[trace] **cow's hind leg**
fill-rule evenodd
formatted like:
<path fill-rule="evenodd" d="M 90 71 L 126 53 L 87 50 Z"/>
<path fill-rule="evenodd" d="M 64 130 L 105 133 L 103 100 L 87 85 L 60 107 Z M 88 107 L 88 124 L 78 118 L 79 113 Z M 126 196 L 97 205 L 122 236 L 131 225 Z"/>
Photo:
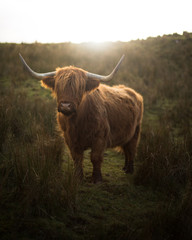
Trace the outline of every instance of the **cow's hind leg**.
<path fill-rule="evenodd" d="M 100 141 L 100 143 L 98 143 L 94 146 L 92 147 L 91 154 L 91 161 L 93 165 L 93 169 L 92 178 L 94 183 L 97 183 L 102 181 L 101 165 L 103 160 L 103 156 L 105 143 L 104 143 Z"/>
<path fill-rule="evenodd" d="M 140 126 L 139 124 L 136 128 L 135 133 L 133 137 L 128 143 L 123 146 L 123 148 L 125 156 L 125 165 L 123 169 L 126 173 L 128 173 L 132 174 L 134 171 L 134 159 L 138 142 L 139 142 L 140 132 Z"/>

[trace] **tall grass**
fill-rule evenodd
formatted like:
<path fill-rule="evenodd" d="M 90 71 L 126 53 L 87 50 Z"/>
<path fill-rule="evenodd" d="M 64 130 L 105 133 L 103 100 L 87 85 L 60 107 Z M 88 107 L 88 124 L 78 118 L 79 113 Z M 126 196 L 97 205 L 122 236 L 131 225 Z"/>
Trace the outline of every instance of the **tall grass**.
<path fill-rule="evenodd" d="M 187 134 L 181 138 L 177 139 L 173 137 L 170 127 L 160 123 L 159 126 L 153 128 L 149 127 L 143 130 L 142 140 L 139 148 L 138 155 L 138 159 L 142 160 L 135 177 L 135 183 L 139 184 L 150 185 L 155 188 L 163 189 L 169 192 L 177 192 L 177 187 L 181 184 L 186 184 L 190 175 L 192 161 L 191 156 L 191 150 L 192 138 L 187 135 Z"/>
<path fill-rule="evenodd" d="M 188 240 L 192 238 L 192 196 L 192 148 L 191 150 L 192 142 L 192 137 L 190 133 L 190 125 L 186 123 L 185 127 L 180 128 L 183 134 L 176 137 L 172 127 L 173 119 L 169 122 L 166 113 L 163 119 L 161 116 L 159 124 L 155 127 L 150 127 L 146 124 L 143 130 L 141 144 L 139 148 L 138 155 L 139 166 L 135 175 L 134 180 L 136 185 L 143 185 L 153 189 L 153 190 L 162 192 L 164 196 L 164 200 L 160 202 L 150 215 L 150 219 L 146 223 L 142 234 L 142 238 L 159 240 L 166 239 L 174 240 L 175 239 L 183 239 Z"/>
<path fill-rule="evenodd" d="M 1 98 L 0 111 L 0 126 L 1 130 L 0 141 L 0 197 L 2 205 L 10 204 L 10 202 L 15 202 L 19 208 L 19 214 L 32 216 L 37 215 L 53 215 L 61 210 L 74 209 L 76 202 L 76 196 L 77 184 L 74 177 L 72 168 L 65 171 L 63 165 L 64 143 L 63 139 L 55 129 L 55 123 L 54 110 L 55 106 L 53 102 L 49 100 L 37 99 L 28 99 L 26 92 L 16 92 L 12 91 L 7 93 Z"/>

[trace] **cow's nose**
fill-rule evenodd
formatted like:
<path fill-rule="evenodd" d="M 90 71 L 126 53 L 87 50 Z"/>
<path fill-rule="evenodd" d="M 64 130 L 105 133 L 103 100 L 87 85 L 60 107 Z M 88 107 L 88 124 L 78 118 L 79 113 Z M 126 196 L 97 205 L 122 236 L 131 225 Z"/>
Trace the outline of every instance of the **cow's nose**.
<path fill-rule="evenodd" d="M 71 103 L 67 103 L 61 102 L 59 105 L 59 109 L 61 112 L 64 111 L 70 111 L 70 109 Z"/>
<path fill-rule="evenodd" d="M 72 103 L 64 102 L 60 102 L 58 108 L 58 112 L 60 112 L 64 114 L 65 115 L 69 115 L 75 111 L 75 110 Z"/>

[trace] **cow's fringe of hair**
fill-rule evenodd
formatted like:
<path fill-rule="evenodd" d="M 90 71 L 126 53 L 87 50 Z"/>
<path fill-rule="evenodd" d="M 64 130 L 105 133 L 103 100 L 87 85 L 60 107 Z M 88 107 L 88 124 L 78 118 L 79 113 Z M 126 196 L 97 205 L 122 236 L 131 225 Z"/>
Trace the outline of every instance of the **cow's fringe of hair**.
<path fill-rule="evenodd" d="M 56 86 L 55 90 L 55 94 L 58 96 L 63 94 L 67 94 L 70 92 L 71 97 L 74 98 L 74 97 L 80 101 L 82 96 L 85 91 L 86 87 L 86 72 L 83 70 L 82 69 L 71 66 L 63 68 L 58 68 L 57 71 L 57 73 L 55 77 L 56 81 L 55 86 Z"/>

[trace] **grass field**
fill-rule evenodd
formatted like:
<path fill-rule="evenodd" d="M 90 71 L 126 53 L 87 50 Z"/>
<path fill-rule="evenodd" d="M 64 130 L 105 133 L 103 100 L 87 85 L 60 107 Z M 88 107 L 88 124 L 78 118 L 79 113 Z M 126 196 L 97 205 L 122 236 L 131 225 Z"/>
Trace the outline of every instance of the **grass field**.
<path fill-rule="evenodd" d="M 90 45 L 60 44 L 0 44 L 1 71 L 0 78 L 0 216 L 0 239 L 61 239 L 94 240 L 98 239 L 127 240 L 162 240 L 179 239 L 188 240 L 192 239 L 192 107 L 192 70 L 191 66 L 192 56 L 192 39 L 191 34 L 175 35 L 125 43 L 111 43 L 101 50 L 91 49 Z M 112 84 L 125 84 L 137 90 L 144 96 L 145 108 L 141 138 L 135 162 L 135 172 L 132 176 L 125 174 L 122 170 L 124 159 L 123 155 L 110 149 L 105 152 L 102 168 L 103 182 L 99 184 L 91 183 L 92 166 L 89 159 L 90 151 L 85 151 L 84 162 L 85 179 L 81 184 L 74 177 L 72 160 L 65 145 L 62 137 L 56 127 L 56 107 L 55 100 L 51 98 L 51 93 L 40 86 L 39 82 L 32 79 L 24 72 L 18 58 L 20 51 L 34 69 L 41 72 L 54 70 L 57 66 L 73 64 L 90 71 L 103 74 L 108 73 L 113 65 L 122 53 L 126 54 L 125 62 Z"/>

